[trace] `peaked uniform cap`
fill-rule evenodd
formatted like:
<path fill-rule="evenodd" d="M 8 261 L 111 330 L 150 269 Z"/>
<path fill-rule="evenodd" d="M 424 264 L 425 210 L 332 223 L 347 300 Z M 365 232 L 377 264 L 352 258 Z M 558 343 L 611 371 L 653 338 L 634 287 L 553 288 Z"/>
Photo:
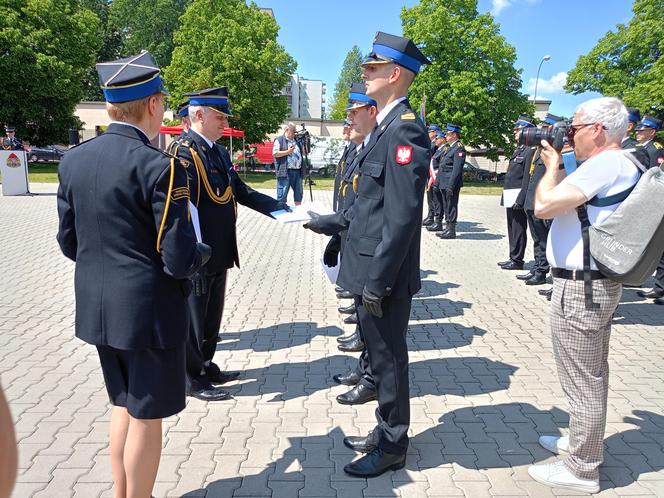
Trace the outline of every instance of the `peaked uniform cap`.
<path fill-rule="evenodd" d="M 442 130 L 441 129 L 440 126 L 434 124 L 430 124 L 428 127 L 428 131 L 433 131 L 437 132 Z"/>
<path fill-rule="evenodd" d="M 563 120 L 563 118 L 549 113 L 547 113 L 544 119 L 544 122 L 550 125 L 553 125 L 558 122 Z"/>
<path fill-rule="evenodd" d="M 107 102 L 114 103 L 121 103 L 140 99 L 158 93 L 169 94 L 164 85 L 160 74 L 160 70 L 151 54 L 146 50 L 137 55 L 109 62 L 99 63 L 96 66 L 102 91 Z"/>
<path fill-rule="evenodd" d="M 637 123 L 641 121 L 641 117 L 639 109 L 631 107 L 627 107 L 629 121 L 633 123 Z"/>
<path fill-rule="evenodd" d="M 187 101 L 186 101 L 180 104 L 179 104 L 176 110 L 176 114 L 181 118 L 187 117 L 188 115 L 189 102 Z"/>
<path fill-rule="evenodd" d="M 15 132 L 15 127 L 11 126 L 5 126 L 5 132 Z"/>
<path fill-rule="evenodd" d="M 637 124 L 636 130 L 641 130 L 647 128 L 652 128 L 659 131 L 662 127 L 662 120 L 651 116 L 644 116 L 642 120 Z"/>
<path fill-rule="evenodd" d="M 395 63 L 417 74 L 420 70 L 422 65 L 431 63 L 427 58 L 414 43 L 411 39 L 393 35 L 378 31 L 375 37 L 372 50 L 362 63 L 363 66 L 367 65 L 376 64 Z"/>
<path fill-rule="evenodd" d="M 461 127 L 458 125 L 450 123 L 448 123 L 446 127 L 446 130 L 451 132 L 460 133 L 461 131 Z"/>
<path fill-rule="evenodd" d="M 218 112 L 226 116 L 231 117 L 233 116 L 229 103 L 228 90 L 225 86 L 223 87 L 208 88 L 199 91 L 185 94 L 185 96 L 189 97 L 189 106 L 202 106 L 209 107 Z"/>
<path fill-rule="evenodd" d="M 349 96 L 349 102 L 346 111 L 353 109 L 359 108 L 370 105 L 377 106 L 377 102 L 373 99 L 366 95 L 366 90 L 365 83 L 357 82 L 352 84 L 350 89 Z"/>
<path fill-rule="evenodd" d="M 534 125 L 531 118 L 526 116 L 520 116 L 515 123 L 514 129 L 515 128 L 516 129 L 528 127 L 534 127 Z"/>

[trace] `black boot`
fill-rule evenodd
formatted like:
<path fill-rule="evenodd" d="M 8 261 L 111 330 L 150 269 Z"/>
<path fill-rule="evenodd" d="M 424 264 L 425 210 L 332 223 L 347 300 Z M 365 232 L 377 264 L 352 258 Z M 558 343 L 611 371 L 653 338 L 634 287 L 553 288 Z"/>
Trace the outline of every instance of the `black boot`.
<path fill-rule="evenodd" d="M 364 383 L 360 382 L 348 392 L 341 394 L 336 397 L 338 403 L 346 405 L 354 405 L 363 404 L 377 399 L 376 389 Z"/>
<path fill-rule="evenodd" d="M 526 286 L 527 285 L 541 285 L 546 283 L 546 273 L 537 271 L 534 274 L 531 278 L 525 281 Z"/>
<path fill-rule="evenodd" d="M 442 230 L 443 228 L 442 221 L 439 219 L 437 217 L 431 225 L 426 227 L 427 230 L 433 232 L 437 232 Z"/>
<path fill-rule="evenodd" d="M 355 340 L 346 342 L 339 343 L 338 349 L 343 352 L 361 352 L 365 346 L 363 342 L 358 336 Z"/>
<path fill-rule="evenodd" d="M 338 308 L 338 311 L 343 314 L 352 314 L 356 312 L 355 304 L 353 302 L 351 305 L 347 306 L 343 306 Z"/>
<path fill-rule="evenodd" d="M 376 477 L 390 470 L 397 470 L 405 467 L 406 454 L 399 454 L 401 455 L 387 453 L 377 447 L 372 451 L 359 459 L 345 466 L 344 471 L 348 474 L 357 477 L 367 478 Z"/>
<path fill-rule="evenodd" d="M 353 333 L 343 336 L 337 337 L 337 342 L 340 343 L 347 343 L 359 339 L 359 334 L 357 330 L 357 328 Z"/>
<path fill-rule="evenodd" d="M 456 237 L 456 233 L 455 229 L 456 227 L 456 223 L 449 223 L 446 230 L 439 234 L 437 234 L 438 237 L 442 239 L 455 239 Z"/>
<path fill-rule="evenodd" d="M 434 216 L 431 214 L 429 214 L 422 222 L 422 226 L 427 227 L 434 223 Z"/>
<path fill-rule="evenodd" d="M 343 322 L 346 324 L 357 324 L 358 322 L 358 317 L 357 313 L 354 313 L 348 316 L 349 317 L 344 318 Z"/>
<path fill-rule="evenodd" d="M 520 280 L 526 281 L 532 278 L 535 274 L 536 273 L 532 270 L 525 274 L 517 275 L 516 278 Z"/>
<path fill-rule="evenodd" d="M 335 374 L 332 379 L 337 383 L 342 385 L 353 386 L 357 385 L 360 381 L 361 377 L 357 372 L 353 371 L 346 374 Z"/>

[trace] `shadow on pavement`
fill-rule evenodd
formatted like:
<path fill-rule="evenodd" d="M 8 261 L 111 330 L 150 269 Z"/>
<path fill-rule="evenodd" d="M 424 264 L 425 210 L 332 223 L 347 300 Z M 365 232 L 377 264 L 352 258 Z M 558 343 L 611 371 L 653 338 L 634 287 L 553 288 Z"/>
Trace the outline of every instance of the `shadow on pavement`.
<path fill-rule="evenodd" d="M 269 402 L 286 401 L 307 396 L 330 387 L 340 387 L 339 394 L 348 388 L 344 386 L 338 386 L 332 379 L 333 374 L 349 372 L 356 367 L 357 359 L 350 356 L 335 355 L 307 362 L 286 362 L 243 371 L 240 384 L 224 386 L 233 396 L 248 396 L 273 395 Z M 480 357 L 471 358 L 453 358 L 429 359 L 410 363 L 410 398 L 427 395 L 441 396 L 450 394 L 459 396 L 489 393 L 507 389 L 510 384 L 510 377 L 518 368 L 502 362 Z"/>
<path fill-rule="evenodd" d="M 465 309 L 471 308 L 473 304 L 463 301 L 452 300 L 445 298 L 417 298 L 412 300 L 411 315 L 411 320 L 435 319 L 450 318 L 463 315 Z"/>
<path fill-rule="evenodd" d="M 316 322 L 291 322 L 239 332 L 220 332 L 221 342 L 217 343 L 216 351 L 228 350 L 249 349 L 258 352 L 266 352 L 284 349 L 288 349 L 310 343 L 315 336 L 338 336 L 343 334 L 343 330 L 336 326 L 319 327 Z"/>
<path fill-rule="evenodd" d="M 613 319 L 613 323 L 624 325 L 628 324 L 645 325 L 662 325 L 664 322 L 664 306 L 656 304 L 650 299 L 644 300 L 642 299 L 638 302 L 621 302 L 617 309 Z"/>
<path fill-rule="evenodd" d="M 476 337 L 480 337 L 486 334 L 486 330 L 476 327 L 470 327 L 458 324 L 448 323 L 439 323 L 437 324 L 419 324 L 410 326 L 407 337 L 408 351 L 415 351 L 443 350 L 466 346 L 471 344 Z"/>
<path fill-rule="evenodd" d="M 447 282 L 443 283 L 435 281 L 429 280 L 422 280 L 421 284 L 422 286 L 420 290 L 414 297 L 433 297 L 443 295 L 448 293 L 450 289 L 460 288 L 460 285 L 452 282 Z"/>

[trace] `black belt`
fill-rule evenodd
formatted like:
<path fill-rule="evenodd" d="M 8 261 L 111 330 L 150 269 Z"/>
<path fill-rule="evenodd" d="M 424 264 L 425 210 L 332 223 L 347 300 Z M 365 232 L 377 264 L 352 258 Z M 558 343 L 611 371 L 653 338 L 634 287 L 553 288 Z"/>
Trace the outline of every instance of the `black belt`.
<path fill-rule="evenodd" d="M 559 278 L 569 280 L 584 280 L 586 272 L 582 270 L 572 270 L 557 268 L 552 268 L 551 273 L 553 278 Z M 607 278 L 600 271 L 594 270 L 590 270 L 590 280 L 596 280 L 603 279 Z"/>

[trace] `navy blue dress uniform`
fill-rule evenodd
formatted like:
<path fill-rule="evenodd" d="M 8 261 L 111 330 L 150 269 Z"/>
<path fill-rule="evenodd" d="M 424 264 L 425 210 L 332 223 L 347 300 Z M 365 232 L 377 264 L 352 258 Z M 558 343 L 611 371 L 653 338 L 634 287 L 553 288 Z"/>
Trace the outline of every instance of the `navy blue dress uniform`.
<path fill-rule="evenodd" d="M 433 223 L 426 227 L 428 231 L 439 232 L 447 229 L 444 223 L 444 197 L 436 180 L 440 172 L 440 166 L 441 160 L 449 150 L 449 143 L 444 143 L 438 147 L 432 155 L 430 176 L 434 175 L 434 181 L 430 177 L 428 184 L 430 186 L 427 192 L 430 196 L 431 201 L 433 205 Z M 440 130 L 435 133 L 437 138 L 444 137 L 444 133 Z"/>
<path fill-rule="evenodd" d="M 627 107 L 628 115 L 629 122 L 633 124 L 634 128 L 636 127 L 641 120 L 640 110 L 632 107 Z M 634 149 L 637 145 L 637 141 L 630 136 L 627 136 L 622 139 L 621 146 L 624 149 Z"/>
<path fill-rule="evenodd" d="M 644 143 L 637 144 L 636 149 L 639 151 L 645 151 L 647 155 L 647 164 L 643 164 L 646 168 L 659 167 L 664 163 L 664 146 L 653 138 Z M 636 130 L 642 130 L 648 128 L 658 131 L 662 129 L 662 120 L 651 116 L 644 116 L 642 120 L 637 124 Z"/>
<path fill-rule="evenodd" d="M 151 145 L 149 139 L 142 130 L 128 124 L 112 122 L 104 134 L 73 148 L 65 154 L 59 166 L 59 187 L 57 197 L 59 220 L 58 242 L 64 255 L 75 262 L 76 336 L 86 342 L 97 346 L 109 396 L 114 405 L 125 406 L 132 417 L 150 419 L 167 417 L 183 409 L 185 404 L 185 342 L 189 325 L 186 298 L 191 288 L 188 278 L 198 270 L 203 262 L 189 218 L 189 187 L 185 169 L 177 159 Z M 147 52 L 138 56 L 97 65 L 106 100 L 113 103 L 135 100 L 164 91 L 155 61 Z"/>
<path fill-rule="evenodd" d="M 22 141 L 14 135 L 11 137 L 7 136 L 3 138 L 1 145 L 1 150 L 24 150 L 24 146 Z M 10 132 L 11 133 L 15 133 L 15 128 L 11 126 L 5 126 L 5 131 L 8 136 Z"/>
<path fill-rule="evenodd" d="M 435 223 L 436 209 L 436 201 L 433 197 L 432 185 L 428 184 L 426 190 L 428 212 L 427 213 L 427 217 L 423 220 L 422 225 L 426 227 L 433 225 Z M 441 130 L 439 126 L 431 123 L 427 128 L 428 132 L 434 133 L 434 137 L 431 140 L 430 152 L 432 159 L 438 149 L 436 145 L 436 139 L 438 134 Z M 431 171 L 430 175 L 434 173 Z"/>
<path fill-rule="evenodd" d="M 516 277 L 530 283 L 530 285 L 544 283 L 544 276 L 549 272 L 550 266 L 546 257 L 546 251 L 550 222 L 536 217 L 534 213 L 536 192 L 537 186 L 546 172 L 546 167 L 540 157 L 541 147 L 536 147 L 529 166 L 529 174 L 530 178 L 526 195 L 524 206 L 528 220 L 528 226 L 533 243 L 534 265 L 533 269 L 529 272 L 523 275 Z M 563 119 L 548 112 L 543 121 L 546 126 L 552 126 Z"/>
<path fill-rule="evenodd" d="M 533 152 L 532 148 L 524 145 L 519 145 L 510 158 L 504 181 L 504 190 L 510 190 L 509 196 L 511 202 L 511 198 L 515 192 L 516 196 L 513 203 L 509 204 L 505 201 L 505 191 L 501 199 L 501 203 L 506 209 L 507 226 L 509 245 L 509 260 L 513 266 L 522 268 L 524 263 L 524 256 L 527 244 L 527 234 L 528 226 L 527 215 L 524 207 L 529 181 L 529 175 Z M 534 127 L 529 118 L 521 116 L 515 123 L 515 130 Z"/>
<path fill-rule="evenodd" d="M 343 178 L 346 165 L 350 163 L 354 157 L 356 146 L 351 141 L 345 146 L 335 172 L 333 191 L 333 209 L 336 213 L 340 208 L 340 204 L 339 199 L 340 195 L 341 183 Z M 346 127 L 351 124 L 346 119 L 343 126 Z"/>
<path fill-rule="evenodd" d="M 442 232 L 435 235 L 444 239 L 451 239 L 456 238 L 456 227 L 458 215 L 458 208 L 459 194 L 463 184 L 463 167 L 465 163 L 466 155 L 466 151 L 461 142 L 458 140 L 450 144 L 445 154 L 441 156 L 437 182 L 442 195 L 443 201 L 444 222 L 446 223 L 446 229 Z M 447 131 L 458 133 L 462 132 L 460 126 L 453 124 L 447 124 Z"/>
<path fill-rule="evenodd" d="M 242 204 L 267 216 L 282 207 L 274 198 L 255 191 L 245 184 L 233 168 L 228 151 L 218 144 L 209 145 L 205 138 L 191 128 L 183 139 L 174 141 L 169 150 L 186 166 L 191 193 L 191 200 L 198 210 L 202 241 L 212 247 L 212 256 L 205 267 L 204 283 L 201 295 L 191 294 L 187 300 L 192 317 L 187 348 L 187 389 L 189 394 L 198 397 L 203 396 L 205 391 L 212 388 L 212 383 L 219 383 L 236 378 L 239 374 L 235 372 L 228 374 L 222 372 L 212 361 L 215 353 L 224 305 L 227 270 L 235 266 L 240 266 L 236 232 L 237 211 L 236 203 Z M 188 94 L 190 106 L 204 106 L 232 117 L 228 101 L 227 88 L 221 87 Z"/>
<path fill-rule="evenodd" d="M 365 147 L 358 155 L 359 176 L 353 213 L 338 279 L 341 286 L 362 297 L 358 315 L 367 347 L 371 371 L 376 385 L 378 405 L 376 412 L 377 425 L 368 438 L 345 438 L 345 445 L 369 453 L 343 469 L 353 476 L 368 477 L 404 466 L 408 443 L 408 429 L 410 421 L 408 366 L 406 339 L 412 297 L 420 288 L 420 226 L 430 158 L 430 142 L 425 126 L 416 116 L 407 100 L 403 97 L 391 103 L 379 113 L 378 123 Z M 372 50 L 363 65 L 393 63 L 417 74 L 422 64 L 429 62 L 411 40 L 378 32 Z"/>

